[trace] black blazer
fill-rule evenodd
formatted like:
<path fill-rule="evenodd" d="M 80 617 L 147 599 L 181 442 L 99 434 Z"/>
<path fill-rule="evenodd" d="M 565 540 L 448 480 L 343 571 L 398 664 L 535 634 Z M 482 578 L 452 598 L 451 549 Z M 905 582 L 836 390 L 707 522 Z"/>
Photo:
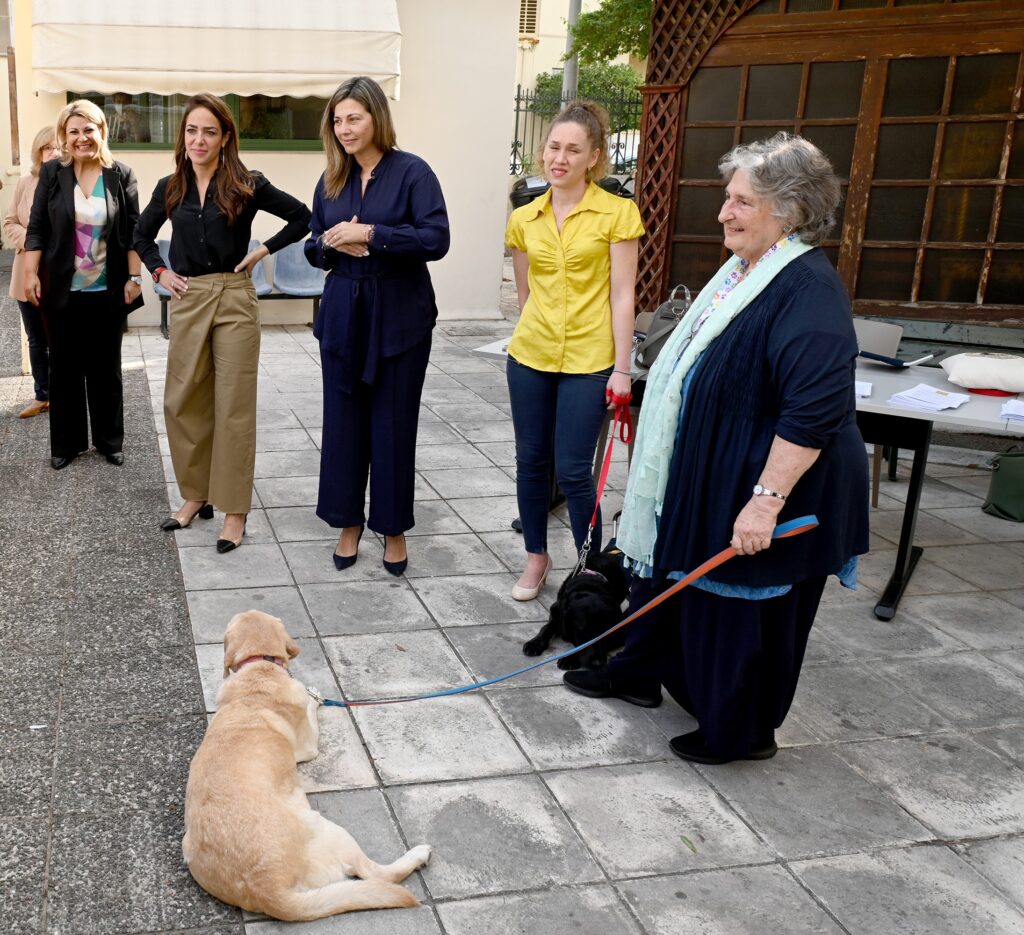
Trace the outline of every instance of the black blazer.
<path fill-rule="evenodd" d="M 43 307 L 48 311 L 58 311 L 67 305 L 74 270 L 74 238 L 75 234 L 74 195 L 75 178 L 73 165 L 64 166 L 55 160 L 42 164 L 30 214 L 24 250 L 41 250 L 40 275 Z M 107 291 L 112 310 L 126 315 L 144 304 L 141 294 L 130 306 L 124 303 L 124 287 L 128 279 L 127 253 L 130 249 L 139 213 L 136 177 L 130 167 L 116 161 L 112 167 L 102 169 L 107 205 L 107 222 L 105 227 Z"/>

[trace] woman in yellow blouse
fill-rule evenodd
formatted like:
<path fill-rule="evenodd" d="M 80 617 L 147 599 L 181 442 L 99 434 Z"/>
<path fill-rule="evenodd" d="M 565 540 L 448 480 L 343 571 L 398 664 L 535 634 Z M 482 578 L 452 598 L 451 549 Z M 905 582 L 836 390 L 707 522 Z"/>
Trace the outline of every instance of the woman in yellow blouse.
<path fill-rule="evenodd" d="M 593 180 L 602 177 L 607 165 L 607 114 L 593 102 L 577 101 L 564 108 L 551 124 L 542 151 L 543 171 L 551 186 L 547 193 L 513 212 L 506 231 L 506 244 L 511 250 L 521 315 L 508 349 L 507 375 L 516 441 L 517 495 L 528 562 L 511 595 L 518 601 L 536 598 L 551 568 L 546 539 L 550 468 L 552 455 L 559 484 L 566 497 L 576 548 L 582 547 L 594 507 L 595 491 L 591 470 L 595 446 L 611 393 L 621 397 L 629 393 L 638 239 L 644 232 L 635 203 L 603 191 Z M 593 539 L 600 543 L 600 516 Z"/>

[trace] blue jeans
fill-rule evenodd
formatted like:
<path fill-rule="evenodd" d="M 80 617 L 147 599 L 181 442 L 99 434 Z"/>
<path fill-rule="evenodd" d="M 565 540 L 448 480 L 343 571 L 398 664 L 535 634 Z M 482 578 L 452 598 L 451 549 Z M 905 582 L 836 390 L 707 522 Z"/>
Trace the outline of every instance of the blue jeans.
<path fill-rule="evenodd" d="M 508 356 L 507 376 L 516 442 L 517 496 L 526 550 L 529 554 L 547 551 L 547 517 L 549 502 L 549 481 L 553 459 L 558 483 L 566 497 L 572 530 L 577 549 L 582 547 L 594 508 L 596 493 L 592 472 L 596 443 L 606 412 L 605 388 L 612 368 L 589 374 L 574 374 L 540 371 L 528 367 Z M 598 512 L 593 539 L 599 550 L 601 539 L 601 518 Z"/>
<path fill-rule="evenodd" d="M 30 366 L 34 384 L 35 400 L 46 401 L 49 397 L 49 356 L 48 345 L 40 309 L 25 301 L 18 301 L 18 305 L 27 337 Z"/>

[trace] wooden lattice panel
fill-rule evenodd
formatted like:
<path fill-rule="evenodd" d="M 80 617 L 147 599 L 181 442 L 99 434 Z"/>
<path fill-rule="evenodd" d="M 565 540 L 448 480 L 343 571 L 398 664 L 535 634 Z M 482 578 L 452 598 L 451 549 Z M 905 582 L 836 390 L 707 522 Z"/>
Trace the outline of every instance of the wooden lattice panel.
<path fill-rule="evenodd" d="M 705 54 L 725 29 L 745 12 L 754 6 L 760 0 L 655 0 L 652 11 L 652 29 L 647 78 L 648 85 L 685 85 Z"/>

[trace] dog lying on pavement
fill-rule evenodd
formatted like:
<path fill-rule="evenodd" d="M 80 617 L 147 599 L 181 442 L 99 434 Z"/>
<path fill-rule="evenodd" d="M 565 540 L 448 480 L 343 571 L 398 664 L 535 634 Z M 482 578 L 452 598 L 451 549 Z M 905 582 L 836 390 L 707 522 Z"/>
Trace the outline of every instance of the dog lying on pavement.
<path fill-rule="evenodd" d="M 548 621 L 534 637 L 524 643 L 523 652 L 529 656 L 537 656 L 547 650 L 553 637 L 558 637 L 577 647 L 604 632 L 622 619 L 622 604 L 629 591 L 629 578 L 622 565 L 622 552 L 610 545 L 603 552 L 589 555 L 585 570 L 566 579 L 560 587 L 556 600 L 551 606 Z M 619 631 L 589 648 L 559 660 L 557 664 L 560 669 L 595 668 L 605 664 L 609 650 L 620 648 L 624 642 L 624 632 Z"/>
<path fill-rule="evenodd" d="M 422 844 L 387 866 L 369 860 L 348 832 L 311 809 L 299 781 L 296 764 L 315 758 L 318 751 L 317 705 L 300 684 L 289 676 L 286 665 L 300 650 L 279 619 L 255 610 L 232 617 L 224 636 L 224 683 L 217 696 L 218 709 L 191 764 L 186 793 L 183 853 L 191 874 L 203 889 L 224 902 L 286 921 L 311 920 L 346 911 L 417 906 L 418 899 L 399 883 L 430 860 L 431 848 Z"/>

